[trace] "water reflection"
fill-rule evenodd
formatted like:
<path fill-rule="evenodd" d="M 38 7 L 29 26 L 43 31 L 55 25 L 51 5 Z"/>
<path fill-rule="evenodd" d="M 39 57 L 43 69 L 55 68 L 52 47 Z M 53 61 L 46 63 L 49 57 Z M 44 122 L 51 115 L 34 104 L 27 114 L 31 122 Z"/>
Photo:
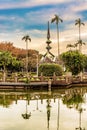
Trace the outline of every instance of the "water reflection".
<path fill-rule="evenodd" d="M 23 115 L 22 113 L 22 117 L 25 119 L 29 119 L 31 116 L 31 112 L 28 113 L 28 111 L 27 104 L 28 106 L 27 101 L 26 99 L 26 111 Z"/>
<path fill-rule="evenodd" d="M 87 128 L 87 124 L 86 126 L 87 120 L 87 116 L 86 118 L 87 113 L 87 109 L 86 111 L 87 105 L 87 88 L 85 87 L 81 88 L 77 87 L 79 88 L 60 89 L 55 89 L 51 92 L 50 93 L 46 91 L 10 91 L 10 92 L 6 90 L 0 91 L 0 129 L 5 130 L 15 130 L 19 129 L 24 130 L 41 130 L 39 129 L 46 130 L 64 130 L 62 129 L 69 130 L 86 130 Z"/>

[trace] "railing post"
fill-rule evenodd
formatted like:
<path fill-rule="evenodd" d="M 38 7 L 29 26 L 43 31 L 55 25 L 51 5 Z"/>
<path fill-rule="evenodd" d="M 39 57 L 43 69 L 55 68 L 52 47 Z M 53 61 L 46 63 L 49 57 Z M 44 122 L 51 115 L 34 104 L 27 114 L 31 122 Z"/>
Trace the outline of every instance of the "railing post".
<path fill-rule="evenodd" d="M 7 81 L 6 80 L 6 72 L 4 70 L 3 75 L 3 82 Z"/>
<path fill-rule="evenodd" d="M 72 73 L 71 72 L 67 72 L 66 75 L 66 83 L 71 83 L 72 81 Z"/>
<path fill-rule="evenodd" d="M 56 79 L 56 75 L 54 71 L 53 76 L 53 80 L 55 83 Z"/>
<path fill-rule="evenodd" d="M 15 74 L 15 80 L 16 84 L 18 80 L 18 76 L 16 72 Z"/>
<path fill-rule="evenodd" d="M 40 80 L 43 81 L 44 80 L 43 73 L 41 73 Z"/>
<path fill-rule="evenodd" d="M 48 91 L 51 91 L 51 85 L 52 83 L 50 78 L 48 81 Z"/>

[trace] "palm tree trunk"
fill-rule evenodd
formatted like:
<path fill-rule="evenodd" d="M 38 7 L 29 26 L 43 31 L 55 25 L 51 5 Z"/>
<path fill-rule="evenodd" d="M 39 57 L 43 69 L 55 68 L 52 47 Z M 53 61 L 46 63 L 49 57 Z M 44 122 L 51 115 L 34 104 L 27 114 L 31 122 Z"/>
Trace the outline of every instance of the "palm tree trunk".
<path fill-rule="evenodd" d="M 26 73 L 28 73 L 28 42 L 26 40 Z"/>
<path fill-rule="evenodd" d="M 80 41 L 81 40 L 80 31 L 81 33 L 80 28 L 80 24 L 79 26 L 79 43 Z M 79 44 L 79 50 L 81 53 L 81 47 L 80 43 Z"/>
<path fill-rule="evenodd" d="M 60 54 L 59 43 L 59 34 L 58 23 L 57 24 L 57 36 L 58 48 L 58 59 Z"/>
<path fill-rule="evenodd" d="M 79 128 L 81 128 L 81 111 L 79 114 Z"/>

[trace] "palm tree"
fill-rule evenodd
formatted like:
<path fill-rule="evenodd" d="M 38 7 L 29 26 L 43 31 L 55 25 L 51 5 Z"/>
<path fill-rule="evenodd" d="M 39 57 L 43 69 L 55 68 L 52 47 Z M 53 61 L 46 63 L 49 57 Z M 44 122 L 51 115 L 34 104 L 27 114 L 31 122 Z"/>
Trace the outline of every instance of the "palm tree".
<path fill-rule="evenodd" d="M 76 43 L 75 42 L 75 46 L 76 48 L 79 44 L 80 47 L 79 50 L 81 53 L 82 48 L 82 44 L 83 45 L 87 44 L 85 43 L 81 40 L 77 40 L 79 41 Z"/>
<path fill-rule="evenodd" d="M 31 41 L 31 37 L 30 39 L 29 35 L 25 35 L 22 39 L 23 40 L 26 42 L 26 72 L 28 72 L 28 41 L 32 42 Z"/>
<path fill-rule="evenodd" d="M 71 51 L 71 48 L 75 47 L 75 45 L 69 44 L 67 44 L 66 48 L 70 48 Z"/>
<path fill-rule="evenodd" d="M 57 15 L 55 15 L 55 17 L 51 19 L 51 23 L 56 22 L 57 30 L 57 34 L 58 46 L 58 58 L 60 54 L 59 43 L 59 27 L 58 26 L 59 22 L 63 22 L 63 20 Z"/>
<path fill-rule="evenodd" d="M 81 39 L 81 33 L 80 35 L 81 31 L 81 25 L 86 25 L 82 22 L 81 21 L 80 17 L 79 19 L 75 20 L 75 25 L 78 25 L 79 27 L 79 42 Z M 79 52 L 81 49 L 81 45 L 79 43 Z"/>

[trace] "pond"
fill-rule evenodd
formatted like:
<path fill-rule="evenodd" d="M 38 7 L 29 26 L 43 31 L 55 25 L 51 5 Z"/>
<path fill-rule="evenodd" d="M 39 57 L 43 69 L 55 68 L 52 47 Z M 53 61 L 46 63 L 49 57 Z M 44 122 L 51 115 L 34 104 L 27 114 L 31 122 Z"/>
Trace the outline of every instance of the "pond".
<path fill-rule="evenodd" d="M 11 91 L 5 90 L 0 90 L 0 130 L 76 130 L 87 130 L 87 88 L 85 87 L 74 87 L 76 88 L 62 89 L 55 89 L 50 92 L 44 91 L 20 91 L 15 91 L 9 90 Z"/>

